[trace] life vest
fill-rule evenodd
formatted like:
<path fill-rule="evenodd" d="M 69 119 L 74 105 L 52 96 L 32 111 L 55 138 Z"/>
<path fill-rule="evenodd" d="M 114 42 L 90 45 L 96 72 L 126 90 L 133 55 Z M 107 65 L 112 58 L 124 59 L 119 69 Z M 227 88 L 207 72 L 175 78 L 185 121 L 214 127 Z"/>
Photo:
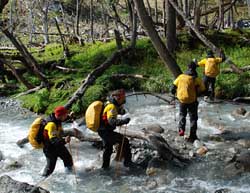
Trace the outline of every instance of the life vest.
<path fill-rule="evenodd" d="M 199 78 L 193 78 L 192 76 L 184 74 L 180 74 L 174 82 L 174 84 L 177 88 L 177 96 L 178 100 L 182 103 L 189 104 L 195 102 L 197 99 L 197 92 L 201 92 L 205 90 L 204 84 L 202 82 Z"/>
<path fill-rule="evenodd" d="M 43 148 L 44 144 L 43 143 L 43 134 L 44 128 L 47 122 L 46 121 L 46 120 L 41 117 L 39 117 L 34 120 L 29 129 L 28 137 L 29 141 L 30 144 L 36 149 Z"/>
<path fill-rule="evenodd" d="M 89 105 L 85 113 L 85 120 L 87 128 L 95 132 L 97 132 L 97 130 L 100 126 L 101 116 L 101 114 L 103 110 L 104 105 L 103 102 L 99 101 L 95 101 Z"/>
<path fill-rule="evenodd" d="M 215 78 L 219 73 L 220 71 L 219 67 L 219 63 L 223 62 L 222 61 L 222 58 L 206 58 L 208 59 L 204 59 L 199 62 L 198 63 L 199 66 L 204 67 L 205 67 L 205 71 L 204 72 L 206 76 Z"/>

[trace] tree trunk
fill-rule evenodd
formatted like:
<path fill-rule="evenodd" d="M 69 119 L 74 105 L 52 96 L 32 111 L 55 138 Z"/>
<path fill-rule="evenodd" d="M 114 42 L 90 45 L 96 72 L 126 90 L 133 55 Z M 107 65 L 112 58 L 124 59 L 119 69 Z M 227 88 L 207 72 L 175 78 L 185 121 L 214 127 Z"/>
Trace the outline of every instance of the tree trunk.
<path fill-rule="evenodd" d="M 0 3 L 0 13 L 2 13 L 2 11 L 7 3 L 10 1 L 8 0 L 1 0 Z"/>
<path fill-rule="evenodd" d="M 33 0 L 32 0 L 30 4 L 29 11 L 29 19 L 28 17 L 29 21 L 28 22 L 30 27 L 29 32 L 30 30 L 29 39 L 29 43 L 32 44 L 33 42 L 33 35 L 35 34 L 33 34 L 35 31 L 34 18 L 35 20 L 34 15 L 34 13 L 33 8 L 34 8 L 33 6 L 35 1 Z"/>
<path fill-rule="evenodd" d="M 162 13 L 163 17 L 163 24 L 164 32 L 164 36 L 167 37 L 167 9 L 166 11 L 167 4 L 167 0 L 163 0 L 163 9 Z"/>
<path fill-rule="evenodd" d="M 152 11 L 151 6 L 149 0 L 146 0 L 147 5 L 148 9 L 148 13 L 150 17 L 152 17 L 152 13 L 151 9 Z"/>
<path fill-rule="evenodd" d="M 43 5 L 42 10 L 42 23 L 43 23 L 42 27 L 44 34 L 44 43 L 45 45 L 49 44 L 50 40 L 49 42 L 48 30 L 49 26 L 48 28 L 48 16 L 49 2 L 46 0 Z"/>
<path fill-rule="evenodd" d="M 200 29 L 200 18 L 201 10 L 202 0 L 195 0 L 194 15 L 194 26 L 198 29 Z"/>
<path fill-rule="evenodd" d="M 90 23 L 91 35 L 91 39 L 92 43 L 95 43 L 94 36 L 94 19 L 93 4 L 93 0 L 90 0 Z"/>
<path fill-rule="evenodd" d="M 10 69 L 12 73 L 20 83 L 22 83 L 27 89 L 31 89 L 35 87 L 34 86 L 24 79 L 22 75 L 20 74 L 18 74 L 18 73 L 13 65 L 8 62 L 3 58 L 0 58 L 0 63 L 2 64 L 6 64 Z"/>
<path fill-rule="evenodd" d="M 59 24 L 58 26 L 57 18 L 54 18 L 55 23 L 58 31 L 60 35 L 61 40 L 63 47 L 63 51 L 65 59 L 66 58 L 70 57 L 69 49 L 68 48 L 66 44 L 65 45 L 65 41 L 60 29 Z"/>
<path fill-rule="evenodd" d="M 196 28 L 195 27 L 188 19 L 186 19 L 185 15 L 178 7 L 174 1 L 175 0 L 169 0 L 169 1 L 178 13 L 182 16 L 186 23 L 193 31 L 200 40 L 215 53 L 218 55 L 220 54 L 221 50 L 218 48 L 211 42 Z M 242 74 L 242 70 L 240 70 L 227 56 L 225 63 L 228 63 L 230 66 L 236 73 L 241 74 Z"/>
<path fill-rule="evenodd" d="M 155 23 L 158 23 L 158 5 L 157 0 L 155 0 Z"/>
<path fill-rule="evenodd" d="M 131 34 L 131 48 L 134 49 L 136 45 L 137 33 L 137 16 L 134 5 L 133 0 L 127 0 L 129 13 L 130 17 L 130 24 L 131 28 L 130 26 L 131 32 L 130 32 Z"/>
<path fill-rule="evenodd" d="M 170 53 L 173 54 L 177 46 L 176 28 L 176 14 L 175 9 L 171 6 L 173 5 L 169 4 L 168 0 L 167 1 L 167 47 Z"/>
<path fill-rule="evenodd" d="M 29 70 L 35 74 L 38 78 L 38 79 L 42 81 L 43 84 L 45 84 L 45 86 L 48 86 L 48 81 L 43 73 L 38 69 L 38 65 L 36 61 L 33 56 L 29 53 L 25 46 L 21 43 L 21 41 L 16 39 L 14 35 L 9 32 L 7 28 L 4 28 L 4 26 L 0 25 L 0 28 L 1 30 L 5 35 L 13 44 L 17 49 L 23 57 L 24 61 L 24 64 L 27 68 Z"/>
<path fill-rule="evenodd" d="M 109 18 L 106 12 L 106 9 L 104 9 L 103 2 L 101 2 L 102 12 L 102 19 L 105 27 L 104 32 L 105 30 L 104 35 L 104 42 L 108 41 L 106 40 L 109 39 Z"/>
<path fill-rule="evenodd" d="M 222 27 L 223 30 L 224 26 L 224 11 L 223 0 L 218 0 L 219 12 L 219 16 L 218 21 L 217 28 L 219 31 Z"/>
<path fill-rule="evenodd" d="M 142 0 L 135 0 L 136 9 L 140 19 L 143 26 L 146 30 L 154 46 L 161 58 L 164 62 L 166 66 L 170 69 L 171 73 L 176 77 L 180 74 L 182 73 L 181 70 L 177 64 L 175 60 L 171 55 L 164 44 L 159 36 L 156 31 L 153 24 L 152 18 L 148 16 L 148 15 L 143 2 Z"/>

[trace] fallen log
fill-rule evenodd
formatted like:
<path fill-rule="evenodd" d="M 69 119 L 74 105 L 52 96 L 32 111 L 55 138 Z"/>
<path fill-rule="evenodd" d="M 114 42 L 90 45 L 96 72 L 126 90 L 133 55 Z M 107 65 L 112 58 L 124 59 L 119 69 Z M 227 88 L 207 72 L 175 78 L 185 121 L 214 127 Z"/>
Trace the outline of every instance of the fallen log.
<path fill-rule="evenodd" d="M 224 68 L 226 69 L 221 69 L 221 71 L 220 72 L 225 74 L 230 73 L 234 73 L 234 70 L 230 68 Z M 245 72 L 250 70 L 250 66 L 245 66 L 238 69 L 242 70 L 242 72 Z"/>
<path fill-rule="evenodd" d="M 242 102 L 240 101 L 250 102 L 250 97 L 237 97 L 232 100 L 235 102 Z"/>
<path fill-rule="evenodd" d="M 22 96 L 35 92 L 43 88 L 45 88 L 45 86 L 42 82 L 41 85 L 38 86 L 34 88 L 30 89 L 15 96 L 14 99 L 19 97 Z"/>
<path fill-rule="evenodd" d="M 129 46 L 128 48 L 124 48 L 113 53 L 113 55 L 109 58 L 106 61 L 91 72 L 90 72 L 86 78 L 83 82 L 81 86 L 77 89 L 73 95 L 65 105 L 65 106 L 68 110 L 73 104 L 75 102 L 81 97 L 82 97 L 89 86 L 93 84 L 98 77 L 103 74 L 106 69 L 107 69 L 112 65 L 117 62 L 117 60 L 121 58 L 121 56 L 122 56 L 128 53 L 131 49 Z"/>
<path fill-rule="evenodd" d="M 165 160 L 173 162 L 176 166 L 182 167 L 188 164 L 189 160 L 180 155 L 177 150 L 173 149 L 161 135 L 161 134 L 153 132 L 142 130 L 129 129 L 126 127 L 121 127 L 117 132 L 121 133 L 127 137 L 134 138 L 146 141 L 150 144 L 152 148 L 156 150 L 161 158 Z M 77 129 L 65 129 L 63 136 L 67 136 L 67 135 L 75 137 L 81 141 L 97 142 L 102 140 L 100 138 L 98 135 L 85 136 L 84 133 Z M 28 143 L 28 139 L 26 136 L 26 138 L 19 140 L 17 143 L 18 146 L 22 148 L 25 143 Z"/>

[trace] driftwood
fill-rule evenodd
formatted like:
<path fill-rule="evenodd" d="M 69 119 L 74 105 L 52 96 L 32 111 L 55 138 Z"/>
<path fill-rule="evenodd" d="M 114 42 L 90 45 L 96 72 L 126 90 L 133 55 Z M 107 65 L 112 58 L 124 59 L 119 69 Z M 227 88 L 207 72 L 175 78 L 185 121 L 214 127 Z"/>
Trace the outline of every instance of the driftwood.
<path fill-rule="evenodd" d="M 36 87 L 21 93 L 15 96 L 14 98 L 18 98 L 18 97 L 26 95 L 37 91 L 43 88 L 45 88 L 45 86 L 42 82 L 41 85 L 40 85 Z"/>
<path fill-rule="evenodd" d="M 64 72 L 77 72 L 80 70 L 78 69 L 68 68 L 57 65 L 54 67 L 56 68 L 63 71 Z"/>
<path fill-rule="evenodd" d="M 174 0 L 169 0 L 169 2 L 180 16 L 181 16 L 186 23 L 186 25 L 192 29 L 192 30 L 201 41 L 215 53 L 219 55 L 221 51 L 220 49 L 219 49 L 200 32 L 189 19 L 187 19 L 184 13 L 178 6 Z M 229 57 L 226 57 L 226 60 L 224 62 L 230 65 L 231 69 L 236 73 L 238 74 L 242 74 L 242 70 L 237 67 L 230 59 Z"/>
<path fill-rule="evenodd" d="M 245 101 L 250 102 L 250 97 L 237 97 L 233 99 L 234 102 Z"/>

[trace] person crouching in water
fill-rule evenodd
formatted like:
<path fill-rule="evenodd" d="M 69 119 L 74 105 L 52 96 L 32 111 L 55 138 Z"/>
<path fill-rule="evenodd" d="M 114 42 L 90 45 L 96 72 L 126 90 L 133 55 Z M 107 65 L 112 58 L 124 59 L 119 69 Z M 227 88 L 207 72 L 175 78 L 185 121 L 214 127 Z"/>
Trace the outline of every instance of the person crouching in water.
<path fill-rule="evenodd" d="M 65 107 L 61 106 L 59 106 L 54 109 L 54 113 L 53 113 L 46 119 L 46 123 L 43 134 L 44 138 L 44 142 L 43 140 L 44 146 L 43 151 L 46 158 L 47 163 L 42 175 L 47 177 L 48 176 L 53 173 L 54 170 L 56 165 L 57 159 L 59 157 L 63 160 L 64 164 L 64 165 L 68 171 L 72 171 L 73 162 L 71 154 L 69 152 L 65 146 L 65 144 L 70 142 L 70 136 L 68 136 L 64 138 L 61 137 L 63 131 L 62 124 L 67 118 L 68 116 L 68 111 Z"/>
<path fill-rule="evenodd" d="M 103 160 L 102 168 L 105 170 L 109 169 L 110 163 L 110 158 L 112 154 L 113 150 L 113 145 L 118 144 L 122 148 L 121 150 L 124 156 L 124 166 L 127 167 L 132 167 L 134 163 L 131 160 L 132 156 L 129 141 L 125 136 L 119 133 L 115 132 L 116 126 L 120 126 L 126 124 L 128 124 L 131 118 L 119 119 L 117 117 L 118 114 L 124 114 L 124 110 L 122 107 L 125 102 L 125 91 L 122 89 L 114 91 L 113 91 L 111 95 L 106 103 L 101 117 L 101 122 L 99 130 L 98 128 L 98 133 L 99 135 L 102 139 L 104 145 Z"/>
<path fill-rule="evenodd" d="M 185 132 L 185 129 L 187 112 L 189 113 L 190 121 L 190 134 L 187 140 L 187 141 L 192 143 L 198 138 L 196 133 L 197 129 L 198 111 L 198 103 L 197 99 L 198 95 L 205 91 L 205 86 L 202 81 L 198 76 L 196 70 L 197 65 L 196 62 L 192 61 L 192 62 L 188 64 L 188 68 L 186 72 L 183 74 L 179 75 L 173 83 L 172 90 L 171 88 L 171 92 L 174 96 L 176 92 L 176 94 L 179 101 L 179 122 L 178 126 L 179 130 L 179 136 L 184 136 Z"/>

